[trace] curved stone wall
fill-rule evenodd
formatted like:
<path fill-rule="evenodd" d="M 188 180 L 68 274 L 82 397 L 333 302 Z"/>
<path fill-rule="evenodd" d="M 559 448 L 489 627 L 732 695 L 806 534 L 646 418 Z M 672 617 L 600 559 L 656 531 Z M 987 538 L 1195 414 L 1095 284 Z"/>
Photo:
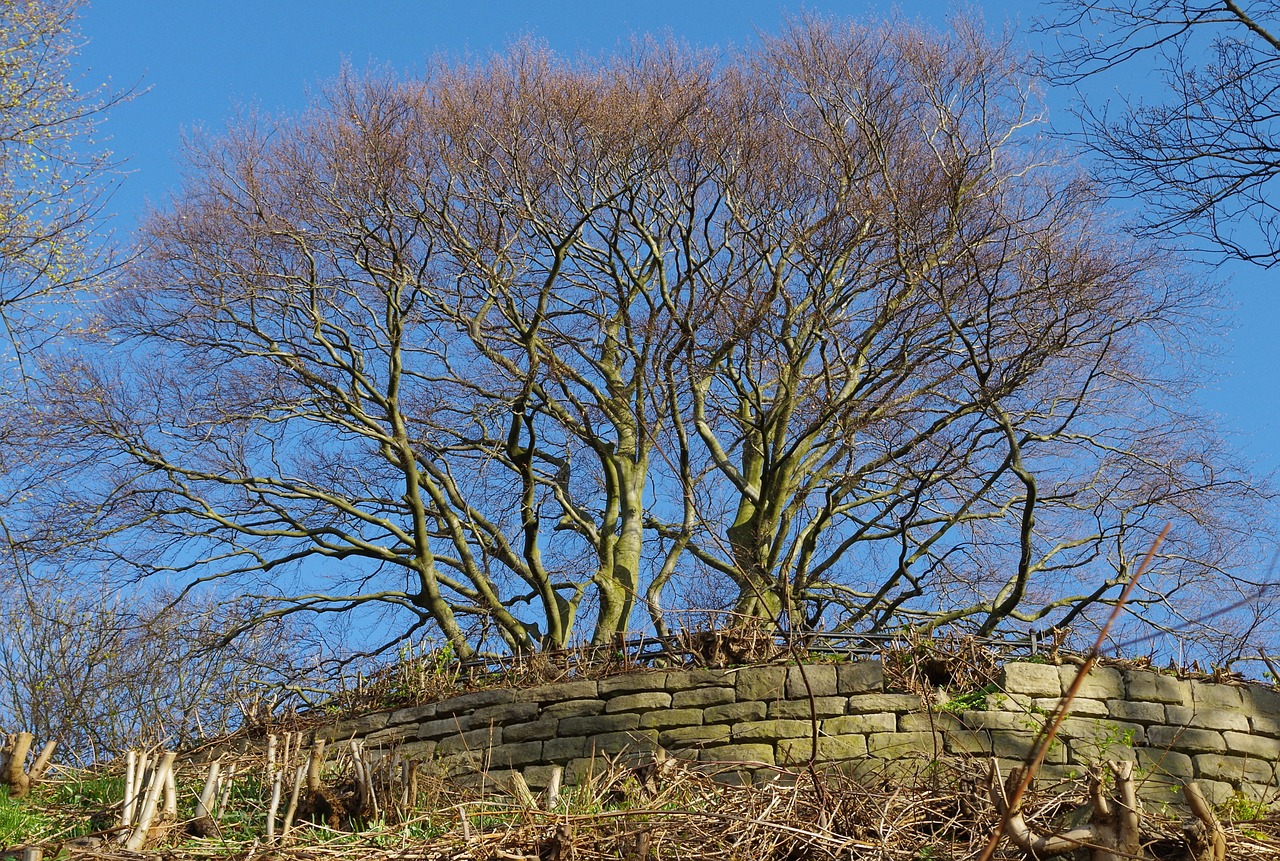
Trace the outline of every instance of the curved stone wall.
<path fill-rule="evenodd" d="M 501 689 L 468 693 L 433 704 L 351 718 L 318 729 L 316 735 L 331 741 L 361 738 L 369 749 L 396 751 L 455 778 L 500 780 L 518 769 L 532 788 L 544 787 L 554 765 L 564 766 L 567 784 L 581 779 L 601 755 L 646 758 L 659 750 L 718 769 L 728 778 L 765 780 L 810 762 L 817 722 L 816 761 L 858 771 L 917 769 L 941 758 L 999 758 L 1009 767 L 1027 755 L 1035 735 L 1076 673 L 1076 667 L 1013 662 L 1004 668 L 999 693 L 961 696 L 941 708 L 925 709 L 917 695 L 885 693 L 881 664 L 871 662 L 638 672 L 594 681 L 576 680 L 519 690 Z M 1150 671 L 1095 669 L 1085 683 L 1040 772 L 1045 777 L 1071 776 L 1105 759 L 1136 760 L 1144 797 L 1172 802 L 1182 780 L 1197 779 L 1210 799 L 1219 802 L 1238 793 L 1257 801 L 1279 800 L 1276 766 L 1280 755 L 1280 694 L 1268 688 L 1189 681 Z"/>

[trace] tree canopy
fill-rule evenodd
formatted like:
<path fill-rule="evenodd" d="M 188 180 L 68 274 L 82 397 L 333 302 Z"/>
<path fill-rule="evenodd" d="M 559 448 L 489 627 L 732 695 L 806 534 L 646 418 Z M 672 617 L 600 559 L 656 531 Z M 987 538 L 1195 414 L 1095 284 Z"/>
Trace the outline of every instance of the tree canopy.
<path fill-rule="evenodd" d="M 1093 187 L 1042 146 L 1024 58 L 963 20 L 945 35 L 896 22 L 874 27 L 804 18 L 745 52 L 712 57 L 654 41 L 607 60 L 571 63 L 531 43 L 477 65 L 441 63 L 420 79 L 346 73 L 293 119 L 247 115 L 190 147 L 183 191 L 145 222 L 137 253 L 89 338 L 46 357 L 39 445 L 75 475 L 34 505 L 24 540 L 56 549 L 73 536 L 84 560 L 104 558 L 190 585 L 229 579 L 280 614 L 383 611 L 384 646 L 426 632 L 444 637 L 458 653 L 550 647 L 642 627 L 665 630 L 675 610 L 724 610 L 790 629 L 884 630 L 958 624 L 974 629 L 1083 624 L 1115 598 L 1166 519 L 1175 534 L 1131 608 L 1157 624 L 1174 624 L 1206 595 L 1250 591 L 1231 567 L 1257 548 L 1236 517 L 1261 497 L 1181 403 L 1182 363 L 1206 324 L 1201 288 L 1109 217 Z M 1247 631 L 1215 630 L 1233 643 Z"/>

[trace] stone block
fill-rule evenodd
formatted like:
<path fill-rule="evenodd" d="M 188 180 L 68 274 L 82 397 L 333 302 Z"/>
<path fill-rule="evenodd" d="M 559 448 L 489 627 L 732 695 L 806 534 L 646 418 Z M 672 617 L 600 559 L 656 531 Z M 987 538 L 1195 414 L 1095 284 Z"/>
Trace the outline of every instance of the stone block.
<path fill-rule="evenodd" d="M 1280 740 L 1252 735 L 1247 733 L 1224 731 L 1223 736 L 1228 752 L 1256 757 L 1274 762 L 1280 759 Z"/>
<path fill-rule="evenodd" d="M 643 712 L 670 708 L 672 704 L 672 695 L 666 692 L 658 691 L 651 691 L 616 696 L 606 701 L 605 714 L 636 711 Z"/>
<path fill-rule="evenodd" d="M 767 701 L 784 698 L 787 675 L 787 668 L 778 666 L 761 666 L 759 667 L 746 667 L 737 671 L 735 683 L 736 696 L 739 701 Z"/>
<path fill-rule="evenodd" d="M 456 735 L 450 736 L 440 740 L 436 748 L 437 755 L 444 756 L 465 752 L 476 753 L 484 751 L 502 743 L 502 728 L 481 728 Z"/>
<path fill-rule="evenodd" d="M 678 749 L 728 742 L 731 736 L 731 727 L 723 724 L 692 727 L 686 727 L 676 728 L 660 731 L 658 739 L 663 748 Z"/>
<path fill-rule="evenodd" d="M 941 739 L 936 738 L 933 733 L 921 732 L 910 733 L 887 732 L 870 734 L 867 738 L 869 756 L 888 759 L 912 756 L 921 756 L 933 758 L 941 747 Z"/>
<path fill-rule="evenodd" d="M 735 702 L 736 698 L 735 689 L 728 687 L 701 687 L 685 690 L 679 690 L 672 694 L 672 708 L 696 707 L 701 708 Z"/>
<path fill-rule="evenodd" d="M 1170 726 L 1185 726 L 1198 728 L 1244 732 L 1249 732 L 1250 724 L 1246 714 L 1218 709 L 1169 705 L 1165 707 L 1166 721 Z"/>
<path fill-rule="evenodd" d="M 897 715 L 890 713 L 868 713 L 830 718 L 822 722 L 823 731 L 831 735 L 846 735 L 858 733 L 885 732 L 892 732 L 899 729 Z"/>
<path fill-rule="evenodd" d="M 1180 783 L 1195 778 L 1194 762 L 1189 755 L 1161 748 L 1139 747 L 1135 749 L 1139 776 L 1151 776 Z"/>
<path fill-rule="evenodd" d="M 812 722 L 797 720 L 765 720 L 740 723 L 734 726 L 731 738 L 734 743 L 749 742 L 773 742 L 779 739 L 809 736 L 814 732 Z"/>
<path fill-rule="evenodd" d="M 767 714 L 769 718 L 810 720 L 816 716 L 817 719 L 844 715 L 848 698 L 840 696 L 818 697 L 812 702 L 806 698 L 795 700 L 780 700 L 769 703 Z"/>
<path fill-rule="evenodd" d="M 1280 691 L 1259 685 L 1251 685 L 1241 690 L 1245 706 L 1258 715 L 1280 718 Z"/>
<path fill-rule="evenodd" d="M 559 723 L 558 734 L 568 736 L 573 736 L 577 735 L 586 736 L 637 729 L 639 725 L 639 715 L 634 713 L 617 714 L 567 718 L 561 719 Z"/>
<path fill-rule="evenodd" d="M 1106 706 L 1109 716 L 1124 721 L 1142 724 L 1150 724 L 1163 723 L 1165 719 L 1165 708 L 1162 704 L 1150 702 L 1137 702 L 1120 699 L 1107 700 Z"/>
<path fill-rule="evenodd" d="M 867 693 L 883 693 L 883 664 L 879 661 L 865 660 L 852 663 L 841 663 L 836 665 L 838 694 L 848 696 Z"/>
<path fill-rule="evenodd" d="M 530 765 L 521 770 L 527 785 L 535 791 L 541 790 L 548 786 L 555 770 L 560 769 L 563 777 L 563 766 L 555 765 Z"/>
<path fill-rule="evenodd" d="M 460 714 L 488 706 L 498 705 L 516 702 L 516 692 L 510 689 L 494 689 L 469 693 L 457 696 L 436 703 L 436 715 L 453 715 Z"/>
<path fill-rule="evenodd" d="M 545 719 L 553 719 L 599 715 L 604 711 L 605 701 L 598 699 L 584 699 L 582 700 L 569 700 L 552 703 L 543 707 L 541 716 Z"/>
<path fill-rule="evenodd" d="M 1197 783 L 1206 799 L 1211 805 L 1223 805 L 1236 794 L 1236 789 L 1231 783 L 1207 779 L 1197 779 Z"/>
<path fill-rule="evenodd" d="M 523 722 L 535 719 L 539 713 L 538 704 L 521 702 L 504 704 L 484 707 L 476 710 L 471 714 L 471 725 L 475 727 L 485 726 L 489 724 L 504 725 L 508 723 Z"/>
<path fill-rule="evenodd" d="M 700 726 L 703 721 L 703 710 L 698 708 L 686 708 L 684 709 L 665 709 L 654 711 L 641 715 L 639 726 L 643 728 L 656 728 L 660 729 L 687 726 Z"/>
<path fill-rule="evenodd" d="M 580 757 L 569 761 L 565 766 L 564 779 L 564 786 L 576 786 L 590 781 L 593 776 L 608 768 L 607 764 L 590 757 Z"/>
<path fill-rule="evenodd" d="M 1109 716 L 1109 710 L 1107 705 L 1104 701 L 1086 698 L 1077 698 L 1072 702 L 1069 714 L 1079 717 L 1104 718 Z M 1041 699 L 1032 699 L 1028 711 L 1046 714 L 1054 713 L 1059 704 L 1061 698 L 1045 698 Z"/>
<path fill-rule="evenodd" d="M 416 723 L 436 717 L 436 703 L 409 707 L 396 710 L 387 715 L 386 725 L 391 726 Z"/>
<path fill-rule="evenodd" d="M 1211 730 L 1165 726 L 1152 726 L 1147 728 L 1146 741 L 1149 746 L 1170 749 L 1190 753 L 1223 753 L 1227 749 L 1221 733 Z"/>
<path fill-rule="evenodd" d="M 588 753 L 615 755 L 625 753 L 644 753 L 651 754 L 658 749 L 658 734 L 656 730 L 632 730 L 624 732 L 604 733 L 592 736 L 587 739 L 586 749 Z"/>
<path fill-rule="evenodd" d="M 866 738 L 862 735 L 839 735 L 819 737 L 816 761 L 829 762 L 852 759 L 867 756 L 868 750 Z M 812 755 L 812 738 L 790 738 L 780 740 L 777 745 L 777 762 L 781 765 L 795 765 L 809 762 Z"/>
<path fill-rule="evenodd" d="M 877 694 L 872 693 L 851 696 L 848 702 L 847 711 L 851 714 L 856 714 L 878 712 L 892 712 L 896 713 L 915 712 L 921 710 L 921 701 L 919 695 L 913 694 Z"/>
<path fill-rule="evenodd" d="M 548 703 L 569 700 L 598 699 L 597 683 L 593 680 L 589 681 L 581 680 L 580 681 L 558 682 L 540 685 L 522 690 L 517 695 L 517 701 L 526 702 Z"/>
<path fill-rule="evenodd" d="M 1016 662 L 1004 664 L 999 688 L 1008 694 L 1021 694 L 1036 698 L 1052 698 L 1056 700 L 1062 693 L 1062 686 L 1057 667 L 1045 664 Z"/>
<path fill-rule="evenodd" d="M 1126 697 L 1126 687 L 1122 674 L 1116 669 L 1095 667 L 1084 680 L 1076 696 L 1092 699 L 1103 700 Z M 1063 693 L 1067 692 L 1074 681 L 1080 668 L 1073 665 L 1063 665 L 1058 668 Z"/>
<path fill-rule="evenodd" d="M 704 723 L 733 723 L 743 721 L 752 721 L 765 719 L 766 713 L 766 703 L 758 701 L 752 701 L 746 702 L 741 701 L 718 706 L 709 707 L 704 710 Z"/>
<path fill-rule="evenodd" d="M 837 679 L 836 664 L 807 664 L 805 665 L 787 667 L 785 690 L 786 698 L 793 700 L 805 699 L 810 696 L 817 697 L 835 696 L 837 692 Z"/>
<path fill-rule="evenodd" d="M 946 731 L 961 730 L 963 726 L 959 718 L 951 712 L 923 712 L 901 714 L 897 716 L 897 729 L 901 731 Z"/>
<path fill-rule="evenodd" d="M 1068 718 L 1061 723 L 1058 736 L 1069 739 L 1083 739 L 1096 742 L 1100 740 L 1109 739 L 1126 745 L 1144 743 L 1146 739 L 1145 729 L 1142 725 L 1112 720 L 1100 720 L 1089 718 Z"/>
<path fill-rule="evenodd" d="M 507 726 L 503 728 L 504 742 L 512 742 L 541 741 L 553 738 L 557 734 L 558 720 L 554 719 L 541 720 Z"/>
<path fill-rule="evenodd" d="M 1260 735 L 1272 738 L 1280 738 L 1280 718 L 1258 715 L 1253 715 L 1250 720 L 1252 733 L 1256 735 Z"/>
<path fill-rule="evenodd" d="M 688 685 L 694 688 L 709 687 L 732 687 L 735 683 L 736 675 L 740 670 L 733 669 L 699 668 L 688 671 Z M 667 689 L 672 690 L 670 678 L 673 673 L 669 673 Z"/>
<path fill-rule="evenodd" d="M 1238 783 L 1244 781 L 1261 784 L 1269 784 L 1274 780 L 1275 772 L 1271 763 L 1248 757 L 1216 754 L 1202 754 L 1192 757 L 1197 777 L 1233 783 Z"/>
<path fill-rule="evenodd" d="M 991 734 L 987 731 L 958 729 L 946 732 L 943 736 L 944 747 L 946 752 L 954 754 L 979 755 L 991 755 L 993 750 Z"/>
<path fill-rule="evenodd" d="M 1244 705 L 1243 690 L 1241 686 L 1214 683 L 1192 680 L 1190 684 L 1191 692 L 1191 702 L 1198 710 L 1205 709 L 1218 709 L 1232 711 L 1240 711 Z"/>
<path fill-rule="evenodd" d="M 557 763 L 568 762 L 574 758 L 586 755 L 586 737 L 574 737 L 560 736 L 555 738 L 547 740 L 543 743 L 543 759 L 551 763 Z"/>
<path fill-rule="evenodd" d="M 1134 748 L 1119 741 L 1103 738 L 1092 739 L 1078 738 L 1070 741 L 1067 746 L 1068 759 L 1072 764 L 1089 765 L 1097 765 L 1113 760 L 1135 761 L 1136 754 Z"/>
<path fill-rule="evenodd" d="M 666 671 L 657 671 L 639 670 L 603 679 L 597 682 L 599 697 L 605 699 L 615 695 L 654 691 L 663 689 L 666 681 Z"/>
<path fill-rule="evenodd" d="M 370 748 L 384 748 L 398 745 L 409 738 L 416 728 L 411 726 L 395 727 L 383 729 L 365 736 L 363 740 Z M 336 742 L 341 743 L 348 741 L 348 738 L 338 738 Z M 336 739 L 326 739 L 331 742 Z"/>
<path fill-rule="evenodd" d="M 1032 754 L 1039 739 L 1038 734 L 1029 732 L 1007 731 L 995 731 L 991 733 L 993 755 L 1001 758 L 1024 761 Z M 1062 764 L 1067 763 L 1067 750 L 1063 740 L 1055 739 L 1050 745 L 1044 756 L 1044 762 Z"/>
<path fill-rule="evenodd" d="M 539 764 L 543 757 L 543 741 L 530 741 L 515 744 L 505 743 L 497 746 L 488 751 L 487 761 L 489 768 L 500 768 L 507 769 Z"/>
<path fill-rule="evenodd" d="M 699 762 L 706 763 L 743 763 L 771 765 L 775 764 L 773 745 L 758 744 L 734 744 L 705 747 L 699 752 Z"/>
<path fill-rule="evenodd" d="M 473 728 L 468 717 L 463 714 L 451 717 L 443 718 L 419 724 L 414 732 L 415 737 L 419 739 L 438 739 L 468 731 Z"/>
<path fill-rule="evenodd" d="M 396 752 L 407 761 L 426 761 L 431 759 L 434 755 L 437 744 L 435 741 L 418 741 L 400 745 L 395 748 Z"/>
<path fill-rule="evenodd" d="M 1189 683 L 1169 675 L 1147 670 L 1126 670 L 1124 674 L 1127 691 L 1127 699 L 1132 702 L 1137 701 L 1168 704 L 1185 705 L 1192 702 Z"/>
<path fill-rule="evenodd" d="M 992 711 L 969 711 L 962 713 L 961 719 L 966 728 L 992 730 L 1027 732 L 1038 732 L 1046 721 L 1044 716 L 1020 712 L 990 710 Z"/>

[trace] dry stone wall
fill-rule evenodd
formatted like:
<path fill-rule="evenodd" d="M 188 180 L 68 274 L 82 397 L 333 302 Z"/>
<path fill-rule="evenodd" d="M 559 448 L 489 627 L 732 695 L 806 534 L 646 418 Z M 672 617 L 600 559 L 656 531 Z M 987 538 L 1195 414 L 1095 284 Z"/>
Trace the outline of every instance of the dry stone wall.
<path fill-rule="evenodd" d="M 996 757 L 1010 767 L 1028 754 L 1036 734 L 1077 672 L 1075 667 L 1013 662 L 1005 667 L 998 693 L 961 696 L 940 708 L 924 709 L 920 696 L 885 692 L 881 664 L 871 662 L 638 672 L 595 681 L 575 680 L 529 688 L 475 691 L 432 704 L 343 720 L 319 729 L 316 735 L 335 742 L 360 737 L 371 750 L 394 751 L 457 779 L 499 781 L 517 769 L 534 789 L 545 785 L 554 766 L 564 767 L 566 783 L 579 781 L 605 757 L 647 758 L 660 750 L 718 771 L 728 779 L 768 780 L 814 761 L 862 773 L 921 769 L 938 760 Z M 1280 693 L 1265 687 L 1210 684 L 1151 672 L 1103 668 L 1090 674 L 1045 761 L 1044 777 L 1069 776 L 1108 758 L 1135 760 L 1147 799 L 1173 801 L 1181 781 L 1196 779 L 1211 799 L 1219 802 L 1236 794 L 1267 802 L 1280 800 L 1276 768 L 1280 755 Z"/>

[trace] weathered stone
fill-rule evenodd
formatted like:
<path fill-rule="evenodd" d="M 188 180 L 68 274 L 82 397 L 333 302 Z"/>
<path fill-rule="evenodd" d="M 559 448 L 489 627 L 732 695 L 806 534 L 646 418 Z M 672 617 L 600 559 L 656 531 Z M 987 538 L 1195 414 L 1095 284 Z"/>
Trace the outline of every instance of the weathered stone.
<path fill-rule="evenodd" d="M 1272 738 L 1280 738 L 1280 718 L 1275 718 L 1267 716 L 1253 715 L 1250 721 L 1253 734 L 1260 735 Z"/>
<path fill-rule="evenodd" d="M 652 753 L 658 749 L 657 730 L 632 730 L 624 732 L 601 733 L 588 738 L 586 748 L 589 753 L 593 751 L 597 754 Z"/>
<path fill-rule="evenodd" d="M 435 717 L 437 712 L 435 703 L 409 707 L 396 710 L 387 715 L 386 725 L 393 726 L 420 722 Z"/>
<path fill-rule="evenodd" d="M 478 753 L 502 743 L 502 728 L 482 728 L 443 738 L 438 744 L 436 749 L 437 755 L 444 756 L 463 752 Z"/>
<path fill-rule="evenodd" d="M 543 760 L 554 763 L 566 762 L 576 757 L 583 757 L 586 753 L 586 745 L 587 739 L 583 737 L 570 737 L 562 735 L 552 739 L 546 740 L 543 744 Z"/>
<path fill-rule="evenodd" d="M 962 714 L 961 718 L 965 726 L 971 729 L 981 729 L 1008 731 L 1039 732 L 1045 721 L 1045 716 L 1018 712 L 987 710 L 989 711 L 967 711 Z"/>
<path fill-rule="evenodd" d="M 607 763 L 599 761 L 592 757 L 580 757 L 571 760 L 565 765 L 564 780 L 564 786 L 576 786 L 590 781 L 594 775 L 609 767 Z"/>
<path fill-rule="evenodd" d="M 836 666 L 832 664 L 809 664 L 788 667 L 785 687 L 786 697 L 793 700 L 798 700 L 803 698 L 835 696 L 837 692 L 837 679 Z"/>
<path fill-rule="evenodd" d="M 441 715 L 448 715 L 459 714 L 484 707 L 515 702 L 516 692 L 509 689 L 495 689 L 474 692 L 453 697 L 442 701 L 436 704 L 436 714 Z"/>
<path fill-rule="evenodd" d="M 991 733 L 993 755 L 1002 758 L 1024 761 L 1032 754 L 1039 740 L 1038 733 L 1009 731 L 996 731 Z M 1067 763 L 1067 748 L 1061 740 L 1054 740 L 1045 753 L 1043 762 L 1062 764 Z"/>
<path fill-rule="evenodd" d="M 414 731 L 415 727 L 394 727 L 377 731 L 365 736 L 363 740 L 366 745 L 375 748 L 383 748 L 397 745 L 411 737 L 410 733 Z M 348 737 L 336 739 L 340 742 L 346 741 Z M 335 739 L 326 739 L 332 741 Z"/>
<path fill-rule="evenodd" d="M 1166 720 L 1170 726 L 1187 726 L 1199 728 L 1245 732 L 1251 730 L 1248 718 L 1243 713 L 1215 709 L 1168 705 L 1166 709 Z"/>
<path fill-rule="evenodd" d="M 1089 718 L 1068 718 L 1061 723 L 1058 732 L 1058 736 L 1069 739 L 1083 739 L 1095 742 L 1101 739 L 1110 739 L 1126 745 L 1145 743 L 1145 730 L 1142 725 L 1110 720 L 1097 720 Z"/>
<path fill-rule="evenodd" d="M 536 791 L 548 786 L 555 771 L 560 770 L 563 778 L 564 766 L 554 765 L 533 765 L 523 768 L 522 773 L 527 785 Z"/>
<path fill-rule="evenodd" d="M 1190 756 L 1185 754 L 1160 748 L 1138 747 L 1135 751 L 1139 775 L 1158 777 L 1180 783 L 1195 778 L 1194 766 Z"/>
<path fill-rule="evenodd" d="M 892 712 L 899 713 L 920 711 L 921 703 L 919 695 L 913 694 L 873 694 L 851 695 L 847 708 L 849 714 L 857 714 L 877 712 Z"/>
<path fill-rule="evenodd" d="M 1153 747 L 1166 748 L 1184 752 L 1197 753 L 1220 753 L 1226 750 L 1225 743 L 1220 733 L 1212 730 L 1165 726 L 1152 726 L 1147 729 L 1146 736 L 1147 744 Z"/>
<path fill-rule="evenodd" d="M 513 742 L 540 741 L 553 738 L 556 734 L 559 721 L 555 719 L 543 719 L 504 727 L 503 732 L 504 742 Z"/>
<path fill-rule="evenodd" d="M 902 714 L 897 716 L 897 729 L 901 731 L 949 731 L 962 729 L 963 725 L 957 716 L 949 712 L 936 712 L 922 711 L 922 712 Z"/>
<path fill-rule="evenodd" d="M 593 680 L 589 681 L 582 680 L 578 681 L 549 683 L 522 690 L 517 695 L 517 701 L 528 702 L 548 703 L 568 700 L 597 699 L 598 695 L 597 683 Z"/>
<path fill-rule="evenodd" d="M 847 707 L 847 698 L 840 696 L 814 698 L 812 702 L 807 698 L 796 700 L 780 700 L 768 704 L 768 717 L 780 719 L 800 719 L 809 720 L 815 718 L 820 719 L 844 715 Z"/>
<path fill-rule="evenodd" d="M 1097 739 L 1075 739 L 1070 742 L 1067 748 L 1069 761 L 1075 764 L 1090 765 L 1097 765 L 1108 761 L 1135 760 L 1134 748 L 1123 743 L 1105 738 Z"/>
<path fill-rule="evenodd" d="M 686 709 L 665 709 L 654 711 L 641 715 L 639 726 L 643 728 L 666 728 L 701 725 L 703 720 L 703 709 L 688 708 Z"/>
<path fill-rule="evenodd" d="M 707 763 L 711 762 L 724 763 L 761 763 L 772 766 L 775 762 L 773 746 L 766 744 L 731 744 L 711 747 L 706 747 L 700 751 L 699 762 Z"/>
<path fill-rule="evenodd" d="M 897 723 L 898 719 L 894 713 L 868 713 L 831 718 L 823 721 L 822 726 L 824 732 L 833 735 L 845 735 L 859 733 L 882 732 L 892 732 L 898 729 Z"/>
<path fill-rule="evenodd" d="M 1188 683 L 1169 675 L 1147 670 L 1128 670 L 1124 673 L 1127 690 L 1127 699 L 1132 702 L 1137 701 L 1183 705 L 1191 702 L 1190 687 Z"/>
<path fill-rule="evenodd" d="M 605 710 L 606 714 L 636 711 L 642 712 L 670 708 L 672 703 L 672 695 L 666 692 L 656 691 L 615 696 L 607 701 Z"/>
<path fill-rule="evenodd" d="M 1061 682 L 1057 667 L 1044 664 L 1014 662 L 1004 664 L 1000 686 L 1001 690 L 1010 694 L 1021 694 L 1036 698 L 1058 698 L 1062 693 Z"/>
<path fill-rule="evenodd" d="M 1227 756 L 1219 754 L 1201 754 L 1193 757 L 1197 778 L 1207 778 L 1235 783 L 1245 781 L 1262 784 L 1270 784 L 1276 774 L 1271 763 L 1252 758 L 1239 756 Z"/>
<path fill-rule="evenodd" d="M 1113 699 L 1106 702 L 1108 713 L 1111 717 L 1125 721 L 1143 724 L 1163 723 L 1165 719 L 1163 704 L 1148 702 L 1134 702 L 1122 699 Z"/>
<path fill-rule="evenodd" d="M 539 708 L 536 704 L 515 702 L 511 703 L 485 707 L 475 710 L 471 715 L 471 725 L 475 727 L 485 726 L 491 723 L 499 725 L 504 725 L 508 723 L 529 721 L 535 718 L 539 712 Z"/>
<path fill-rule="evenodd" d="M 867 738 L 869 756 L 884 758 L 898 758 L 915 755 L 933 757 L 941 745 L 941 740 L 936 738 L 933 733 L 921 732 L 907 733 L 895 732 L 871 733 Z"/>
<path fill-rule="evenodd" d="M 1083 681 L 1076 696 L 1104 701 L 1113 698 L 1122 698 L 1126 696 L 1124 679 L 1117 669 L 1095 667 Z M 1069 690 L 1077 675 L 1080 668 L 1073 665 L 1063 665 L 1058 668 L 1063 693 Z"/>
<path fill-rule="evenodd" d="M 685 690 L 679 690 L 672 694 L 672 700 L 671 704 L 673 708 L 699 707 L 700 708 L 734 702 L 736 698 L 735 689 L 724 687 L 702 687 Z"/>
<path fill-rule="evenodd" d="M 990 755 L 992 751 L 992 741 L 990 732 L 958 729 L 944 733 L 943 739 L 946 752 L 954 754 Z"/>
<path fill-rule="evenodd" d="M 736 675 L 735 686 L 738 701 L 767 701 L 782 698 L 784 695 L 788 668 L 776 666 L 761 666 L 759 667 L 746 667 L 739 670 Z"/>
<path fill-rule="evenodd" d="M 766 703 L 757 701 L 747 702 L 739 702 L 710 707 L 704 710 L 704 723 L 731 723 L 746 721 L 763 720 L 766 714 Z"/>
<path fill-rule="evenodd" d="M 1109 709 L 1104 701 L 1085 698 L 1077 698 L 1071 703 L 1070 714 L 1079 717 L 1100 717 L 1104 718 L 1109 716 Z M 1054 713 L 1059 703 L 1059 698 L 1032 699 L 1028 711 L 1046 714 Z"/>
<path fill-rule="evenodd" d="M 1273 761 L 1280 760 L 1280 740 L 1252 735 L 1239 732 L 1227 731 L 1222 733 L 1224 741 L 1229 752 L 1247 755 Z"/>
<path fill-rule="evenodd" d="M 883 664 L 879 661 L 866 660 L 853 663 L 836 664 L 838 694 L 849 696 L 866 693 L 878 693 L 883 691 Z"/>
<path fill-rule="evenodd" d="M 823 736 L 818 739 L 817 757 L 812 756 L 812 738 L 797 738 L 781 739 L 777 745 L 777 763 L 784 765 L 790 765 L 808 762 L 811 758 L 821 762 L 828 762 L 851 759 L 866 756 L 868 751 L 866 738 L 862 735 L 845 735 L 841 736 Z"/>
<path fill-rule="evenodd" d="M 1280 691 L 1258 685 L 1251 685 L 1241 690 L 1246 707 L 1251 709 L 1256 714 L 1280 718 Z"/>
<path fill-rule="evenodd" d="M 472 729 L 469 717 L 464 714 L 450 717 L 420 723 L 414 732 L 418 739 L 439 739 L 451 735 L 455 735 Z"/>
<path fill-rule="evenodd" d="M 493 748 L 488 752 L 487 760 L 489 768 L 511 768 L 537 764 L 543 760 L 543 741 L 529 741 L 515 744 L 505 743 Z"/>
<path fill-rule="evenodd" d="M 557 719 L 562 718 L 590 716 L 601 714 L 605 707 L 605 701 L 598 699 L 589 699 L 587 700 L 572 700 L 557 702 L 543 707 L 542 712 L 543 718 Z"/>
<path fill-rule="evenodd" d="M 608 699 L 610 695 L 625 694 L 662 690 L 666 681 L 666 671 L 637 671 L 629 673 L 602 679 L 597 682 L 600 698 Z"/>
<path fill-rule="evenodd" d="M 426 761 L 433 757 L 437 743 L 433 741 L 420 741 L 403 744 L 395 748 L 396 752 L 406 760 L 413 761 Z"/>
<path fill-rule="evenodd" d="M 676 728 L 661 731 L 658 738 L 660 744 L 665 748 L 676 749 L 692 747 L 715 743 L 725 743 L 731 738 L 731 727 L 723 724 Z"/>
<path fill-rule="evenodd" d="M 1236 789 L 1231 783 L 1207 779 L 1197 779 L 1197 784 L 1208 802 L 1213 805 L 1222 805 L 1236 795 Z"/>
<path fill-rule="evenodd" d="M 637 729 L 639 725 L 639 715 L 634 713 L 617 714 L 568 718 L 560 719 L 558 734 L 566 736 L 590 736 L 607 733 Z"/>
<path fill-rule="evenodd" d="M 813 734 L 813 726 L 811 722 L 798 720 L 766 720 L 740 723 L 734 726 L 731 738 L 734 743 L 759 741 L 764 742 L 772 742 L 784 738 L 796 738 Z"/>
<path fill-rule="evenodd" d="M 1191 702 L 1198 710 L 1209 709 L 1217 709 L 1235 711 L 1242 709 L 1244 704 L 1242 690 L 1240 686 L 1211 683 L 1194 680 L 1190 682 L 1191 692 Z"/>

